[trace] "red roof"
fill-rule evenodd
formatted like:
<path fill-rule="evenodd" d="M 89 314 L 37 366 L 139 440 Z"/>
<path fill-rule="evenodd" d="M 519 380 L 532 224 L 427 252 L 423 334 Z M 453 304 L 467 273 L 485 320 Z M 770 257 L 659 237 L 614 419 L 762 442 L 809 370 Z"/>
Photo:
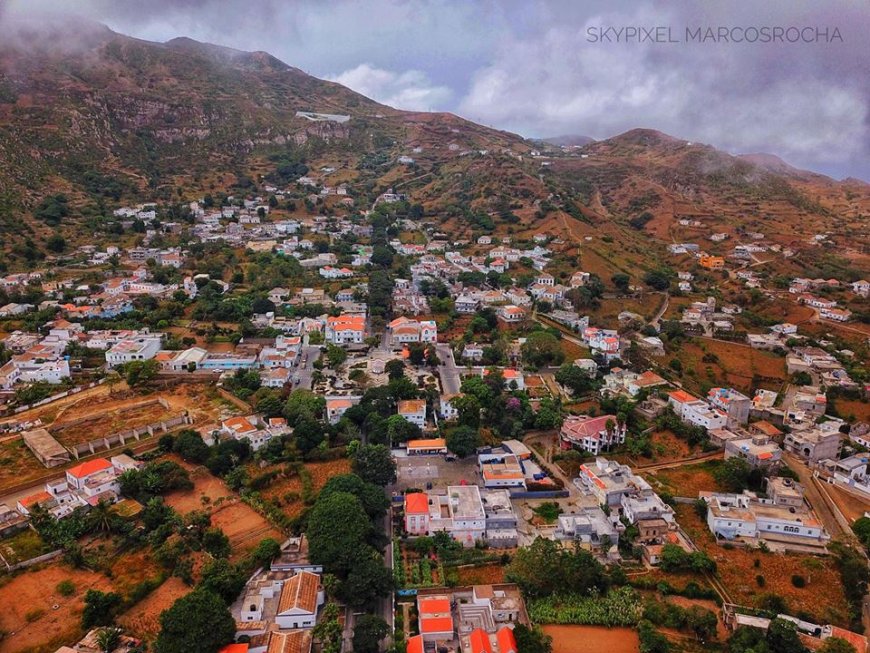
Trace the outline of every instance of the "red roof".
<path fill-rule="evenodd" d="M 424 653 L 424 644 L 423 640 L 422 635 L 418 635 L 411 637 L 407 640 L 406 653 Z"/>
<path fill-rule="evenodd" d="M 686 403 L 698 400 L 698 399 L 687 392 L 683 390 L 677 390 L 669 393 L 669 397 L 675 401 L 679 403 Z"/>
<path fill-rule="evenodd" d="M 429 514 L 427 494 L 420 492 L 415 493 L 410 493 L 405 495 L 405 514 Z M 423 610 L 422 605 L 428 603 L 434 603 L 434 601 L 424 601 L 421 605 L 421 612 L 427 612 L 426 610 Z M 447 609 L 449 611 L 449 605 Z"/>
<path fill-rule="evenodd" d="M 93 460 L 87 461 L 66 471 L 67 473 L 78 479 L 87 477 L 98 472 L 112 468 L 111 462 L 103 458 L 99 458 Z"/>
<path fill-rule="evenodd" d="M 429 618 L 421 618 L 421 631 L 426 634 L 437 633 L 449 633 L 453 631 L 453 621 L 451 617 L 431 617 Z"/>
<path fill-rule="evenodd" d="M 423 615 L 432 614 L 439 614 L 450 613 L 451 608 L 449 599 L 424 599 L 420 601 L 419 609 L 419 613 Z M 421 493 L 415 493 L 420 495 L 425 497 L 425 495 Z M 414 495 L 406 495 L 410 497 Z"/>
<path fill-rule="evenodd" d="M 38 504 L 51 499 L 52 497 L 47 491 L 41 491 L 34 494 L 21 499 L 20 500 L 21 506 L 28 507 L 35 504 Z"/>
<path fill-rule="evenodd" d="M 218 653 L 247 653 L 249 649 L 249 644 L 245 643 L 232 643 L 234 644 L 229 644 L 220 649 Z"/>
<path fill-rule="evenodd" d="M 514 636 L 513 629 L 506 626 L 500 629 L 497 633 L 497 638 L 499 653 L 517 653 L 517 644 Z"/>
<path fill-rule="evenodd" d="M 477 628 L 471 632 L 469 637 L 470 653 L 492 653 L 492 647 L 487 632 L 481 628 Z"/>

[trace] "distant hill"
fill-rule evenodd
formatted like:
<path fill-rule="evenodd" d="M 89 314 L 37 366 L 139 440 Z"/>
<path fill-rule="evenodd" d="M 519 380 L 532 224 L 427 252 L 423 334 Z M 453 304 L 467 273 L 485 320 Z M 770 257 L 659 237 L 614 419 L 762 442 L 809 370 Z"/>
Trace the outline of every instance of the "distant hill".
<path fill-rule="evenodd" d="M 611 237 L 599 247 L 601 275 L 649 267 L 649 258 L 676 238 L 704 239 L 705 231 L 751 229 L 769 232 L 782 243 L 805 244 L 812 233 L 838 233 L 850 247 L 863 247 L 868 233 L 850 226 L 870 214 L 870 189 L 860 181 L 837 182 L 821 175 L 799 171 L 768 155 L 734 156 L 649 129 L 635 129 L 600 142 L 574 135 L 544 140 L 549 143 L 583 144 L 582 153 L 559 151 L 544 161 L 526 156 L 536 145 L 515 134 L 488 128 L 447 113 L 407 112 L 388 107 L 338 84 L 318 79 L 263 52 L 244 52 L 182 38 L 158 44 L 118 34 L 99 24 L 83 22 L 55 25 L 3 26 L 0 41 L 0 204 L 0 245 L 12 266 L 21 265 L 58 230 L 75 243 L 104 240 L 114 207 L 147 200 L 188 201 L 208 193 L 262 194 L 262 179 L 285 187 L 302 170 L 338 169 L 332 179 L 350 185 L 357 210 L 364 210 L 389 187 L 409 195 L 441 229 L 460 239 L 484 232 L 523 237 L 543 231 L 562 238 L 569 249 L 589 238 Z M 41 218 L 44 198 L 62 192 L 70 202 L 59 224 Z M 679 229 L 678 221 L 686 216 L 705 219 L 706 228 L 696 234 Z M 347 122 L 307 119 L 299 111 L 350 116 Z M 297 215 L 317 215 L 322 207 L 307 208 L 298 189 Z M 654 217 L 630 223 L 645 212 Z"/>
<path fill-rule="evenodd" d="M 590 137 L 581 135 L 565 135 L 561 136 L 551 137 L 540 139 L 541 142 L 560 147 L 579 147 L 594 142 L 594 139 Z"/>

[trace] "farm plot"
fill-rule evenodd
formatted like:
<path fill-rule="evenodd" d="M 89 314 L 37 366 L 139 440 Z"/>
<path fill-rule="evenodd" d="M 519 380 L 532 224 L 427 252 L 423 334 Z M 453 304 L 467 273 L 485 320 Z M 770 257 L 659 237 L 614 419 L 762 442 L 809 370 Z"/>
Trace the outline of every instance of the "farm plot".
<path fill-rule="evenodd" d="M 395 571 L 395 581 L 398 586 L 404 588 L 411 588 L 434 587 L 443 585 L 445 581 L 444 569 L 436 554 L 422 555 L 410 548 L 394 545 L 394 553 L 397 563 Z"/>
<path fill-rule="evenodd" d="M 16 438 L 0 442 L 0 491 L 37 479 L 46 475 L 46 469 L 38 461 L 20 438 Z"/>
<path fill-rule="evenodd" d="M 285 514 L 292 518 L 301 513 L 305 505 L 305 499 L 313 500 L 329 479 L 337 475 L 350 473 L 350 460 L 343 458 L 338 460 L 312 463 L 306 463 L 299 473 L 283 473 L 275 478 L 268 486 L 261 491 L 263 497 L 277 503 Z M 268 473 L 283 468 L 280 466 L 273 466 L 261 469 L 250 468 L 249 472 L 252 478 L 257 474 Z"/>
<path fill-rule="evenodd" d="M 168 608 L 178 599 L 192 591 L 191 587 L 185 584 L 180 578 L 171 577 L 130 610 L 118 619 L 118 623 L 134 636 L 148 640 L 153 640 L 159 632 L 160 628 L 159 619 L 161 613 Z"/>
<path fill-rule="evenodd" d="M 801 611 L 813 616 L 812 621 L 849 627 L 849 614 L 840 579 L 833 559 L 799 554 L 767 553 L 736 547 L 727 548 L 718 544 L 705 524 L 690 505 L 678 505 L 676 509 L 678 521 L 698 547 L 710 555 L 717 564 L 717 574 L 735 602 L 741 605 L 758 607 L 766 594 L 775 594 L 784 598 L 791 611 Z M 793 576 L 802 576 L 806 586 L 798 588 L 792 582 Z"/>
<path fill-rule="evenodd" d="M 40 536 L 37 532 L 28 528 L 11 537 L 0 541 L 0 554 L 7 564 L 12 565 L 40 556 L 49 552 L 51 548 Z"/>
<path fill-rule="evenodd" d="M 204 467 L 192 468 L 190 475 L 195 487 L 190 491 L 174 492 L 166 496 L 166 503 L 182 514 L 197 510 L 205 510 L 210 513 L 212 524 L 222 529 L 229 539 L 233 550 L 232 559 L 240 558 L 254 548 L 262 539 L 270 537 L 280 542 L 283 538 L 283 534 L 252 508 L 246 504 L 219 479 L 210 474 Z M 184 464 L 190 470 L 190 465 Z"/>
<path fill-rule="evenodd" d="M 84 604 L 83 597 L 88 589 L 112 591 L 112 582 L 104 575 L 59 564 L 53 564 L 34 571 L 29 571 L 18 574 L 0 587 L 0 628 L 6 635 L 0 642 L 0 653 L 13 653 L 21 651 L 52 652 L 60 646 L 81 636 L 80 619 Z M 74 588 L 73 595 L 65 596 L 56 588 L 62 581 L 70 581 Z"/>
<path fill-rule="evenodd" d="M 639 637 L 635 630 L 628 628 L 608 628 L 597 626 L 559 625 L 544 625 L 542 630 L 552 638 L 553 653 L 598 653 L 603 650 L 612 653 L 639 653 Z"/>
<path fill-rule="evenodd" d="M 700 491 L 713 491 L 721 489 L 714 477 L 714 473 L 723 463 L 719 460 L 710 460 L 702 463 L 652 471 L 643 473 L 649 481 L 659 488 L 664 489 L 676 496 L 692 498 L 697 498 Z"/>
<path fill-rule="evenodd" d="M 49 427 L 54 436 L 62 445 L 69 447 L 92 440 L 96 437 L 106 436 L 122 431 L 148 425 L 175 416 L 165 400 L 161 402 L 159 396 L 144 398 L 135 398 L 130 400 L 118 401 L 106 397 L 99 400 L 86 402 L 81 408 L 77 406 L 75 411 L 68 410 Z"/>
<path fill-rule="evenodd" d="M 702 385 L 721 385 L 732 386 L 744 392 L 750 392 L 753 388 L 758 387 L 779 391 L 787 376 L 786 372 L 785 359 L 773 353 L 753 349 L 746 345 L 707 339 L 697 339 L 683 343 L 671 358 L 679 360 L 683 369 L 688 371 L 683 380 L 686 388 L 699 393 Z"/>

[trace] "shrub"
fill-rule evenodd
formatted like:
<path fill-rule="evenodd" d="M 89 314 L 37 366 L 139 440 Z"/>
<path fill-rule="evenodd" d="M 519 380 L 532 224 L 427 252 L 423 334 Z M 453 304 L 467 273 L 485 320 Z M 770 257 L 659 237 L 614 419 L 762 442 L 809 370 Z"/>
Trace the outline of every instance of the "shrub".
<path fill-rule="evenodd" d="M 794 587 L 798 588 L 802 588 L 806 586 L 806 581 L 804 577 L 800 575 L 796 574 L 791 576 L 791 581 Z"/>
<path fill-rule="evenodd" d="M 766 581 L 764 576 L 760 574 L 756 576 L 756 582 L 758 586 L 758 587 L 762 588 L 766 585 Z"/>
<path fill-rule="evenodd" d="M 43 616 L 46 610 L 39 608 L 28 611 L 25 615 L 25 619 L 29 624 L 37 620 Z"/>
<path fill-rule="evenodd" d="M 57 584 L 56 589 L 58 593 L 65 597 L 72 596 L 75 592 L 75 584 L 71 580 L 67 579 Z"/>

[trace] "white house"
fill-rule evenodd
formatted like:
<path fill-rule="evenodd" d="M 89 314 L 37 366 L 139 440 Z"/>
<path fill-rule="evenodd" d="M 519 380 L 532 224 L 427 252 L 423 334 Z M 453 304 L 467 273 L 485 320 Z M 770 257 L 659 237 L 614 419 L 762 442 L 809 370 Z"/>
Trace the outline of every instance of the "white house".
<path fill-rule="evenodd" d="M 404 400 L 398 402 L 398 414 L 410 422 L 422 428 L 425 426 L 426 418 L 426 400 Z"/>
<path fill-rule="evenodd" d="M 320 584 L 320 575 L 307 571 L 300 571 L 285 582 L 282 586 L 275 617 L 275 622 L 280 629 L 306 629 L 313 628 L 316 622 L 318 608 L 324 603 L 325 598 L 324 591 Z"/>
<path fill-rule="evenodd" d="M 360 315 L 343 315 L 335 317 L 327 317 L 324 332 L 324 336 L 327 341 L 337 345 L 352 344 L 360 344 L 364 341 L 366 326 L 366 321 L 364 316 Z"/>
<path fill-rule="evenodd" d="M 113 345 L 105 355 L 107 363 L 110 367 L 119 366 L 134 361 L 141 361 L 153 359 L 161 347 L 161 340 L 160 336 L 152 335 L 133 338 L 123 340 Z"/>
<path fill-rule="evenodd" d="M 619 425 L 615 415 L 604 415 L 599 417 L 577 416 L 568 416 L 563 423 L 560 432 L 560 440 L 561 448 L 566 449 L 575 448 L 595 455 L 624 443 L 626 435 L 626 425 Z"/>

